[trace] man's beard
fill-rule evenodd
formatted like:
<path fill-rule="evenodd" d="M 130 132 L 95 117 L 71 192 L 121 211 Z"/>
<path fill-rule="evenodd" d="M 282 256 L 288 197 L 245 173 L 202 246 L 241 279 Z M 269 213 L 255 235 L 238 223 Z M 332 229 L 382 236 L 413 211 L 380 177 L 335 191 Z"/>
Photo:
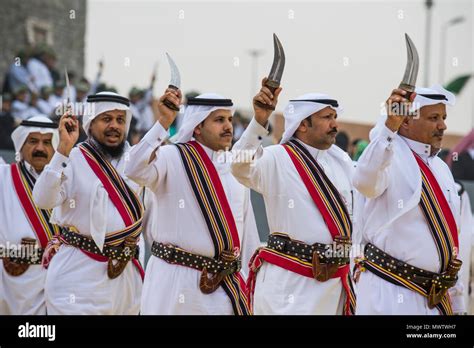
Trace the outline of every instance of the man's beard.
<path fill-rule="evenodd" d="M 125 144 L 126 140 L 125 139 L 119 144 L 115 146 L 109 146 L 105 144 L 100 142 L 92 136 L 91 139 L 96 146 L 102 153 L 107 155 L 114 159 L 122 156 L 124 152 Z"/>

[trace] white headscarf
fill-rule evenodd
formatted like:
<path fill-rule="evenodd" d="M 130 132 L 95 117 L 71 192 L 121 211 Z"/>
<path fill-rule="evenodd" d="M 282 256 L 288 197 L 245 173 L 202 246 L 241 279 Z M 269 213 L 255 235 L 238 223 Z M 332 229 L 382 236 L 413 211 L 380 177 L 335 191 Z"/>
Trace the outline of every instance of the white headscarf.
<path fill-rule="evenodd" d="M 340 107 L 336 107 L 326 104 L 309 101 L 290 101 L 284 111 L 285 125 L 285 129 L 280 143 L 282 144 L 287 142 L 292 137 L 302 121 L 309 116 L 329 106 L 336 111 L 338 115 L 342 113 L 343 109 Z M 335 99 L 326 94 L 316 93 L 308 93 L 293 99 L 296 100 L 308 100 L 331 99 Z"/>
<path fill-rule="evenodd" d="M 88 131 L 91 123 L 94 118 L 103 113 L 107 111 L 116 110 L 126 110 L 126 131 L 125 135 L 127 135 L 129 130 L 132 117 L 132 114 L 129 107 L 126 105 L 118 102 L 104 101 L 98 101 L 96 102 L 87 102 L 86 104 L 83 121 L 83 128 L 86 134 L 89 135 Z M 120 97 L 120 95 L 113 92 L 106 91 L 95 94 L 101 96 L 105 96 L 109 95 L 111 96 Z"/>
<path fill-rule="evenodd" d="M 182 124 L 177 134 L 170 139 L 173 142 L 178 143 L 182 143 L 187 142 L 192 139 L 193 133 L 195 128 L 209 116 L 209 114 L 216 110 L 231 110 L 232 114 L 234 113 L 236 107 L 230 106 L 216 106 L 194 105 L 190 105 L 185 108 L 183 120 Z M 195 98 L 212 99 L 227 99 L 215 93 L 206 93 L 198 96 Z"/>
<path fill-rule="evenodd" d="M 410 111 L 414 111 L 426 106 L 430 105 L 434 105 L 440 103 L 447 105 L 454 106 L 455 102 L 455 95 L 442 87 L 441 85 L 437 84 L 429 88 L 419 87 L 415 89 L 416 94 L 417 94 L 414 100 Z M 428 97 L 430 95 L 442 95 L 446 98 L 439 100 L 437 99 L 433 99 Z M 427 94 L 428 96 L 422 96 Z"/>
<path fill-rule="evenodd" d="M 435 105 L 440 103 L 451 106 L 454 106 L 455 102 L 455 98 L 454 94 L 445 89 L 441 85 L 437 84 L 429 88 L 422 87 L 418 87 L 414 90 L 417 94 L 414 100 L 410 109 L 410 112 L 413 112 L 425 106 L 431 105 Z M 377 135 L 380 129 L 384 126 L 387 119 L 387 115 L 384 107 L 384 110 L 376 125 L 370 132 L 369 137 L 372 141 Z M 428 95 L 444 95 L 446 99 L 432 99 L 426 96 L 422 96 L 421 94 Z"/>
<path fill-rule="evenodd" d="M 55 151 L 59 143 L 59 133 L 57 128 L 36 127 L 26 126 L 22 126 L 20 125 L 12 132 L 11 137 L 14 144 L 16 154 L 16 158 L 21 158 L 21 150 L 26 140 L 31 133 L 38 133 L 45 134 L 52 133 L 52 145 Z M 28 119 L 27 121 L 41 122 L 46 123 L 55 123 L 46 116 L 44 115 L 38 115 Z"/>

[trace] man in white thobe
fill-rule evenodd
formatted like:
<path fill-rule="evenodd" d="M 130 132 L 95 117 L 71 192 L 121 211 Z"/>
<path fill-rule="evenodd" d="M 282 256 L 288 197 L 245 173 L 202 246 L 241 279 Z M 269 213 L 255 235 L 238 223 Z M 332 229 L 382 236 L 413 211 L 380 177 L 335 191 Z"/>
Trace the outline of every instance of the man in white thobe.
<path fill-rule="evenodd" d="M 41 242 L 36 232 L 44 234 L 44 230 L 36 231 L 35 221 L 30 220 L 25 207 L 20 200 L 21 193 L 17 191 L 18 187 L 14 184 L 13 171 L 17 168 L 23 172 L 22 176 L 27 177 L 33 184 L 46 165 L 51 159 L 58 144 L 59 139 L 56 125 L 48 118 L 44 116 L 34 116 L 21 124 L 12 134 L 12 139 L 14 143 L 18 162 L 14 164 L 0 164 L 0 219 L 2 223 L 0 227 L 0 248 L 4 249 L 5 256 L 9 255 L 18 260 L 19 255 L 11 255 L 6 252 L 14 247 L 19 251 L 22 240 L 28 238 L 33 241 L 41 248 Z M 44 294 L 44 288 L 46 276 L 46 271 L 41 265 L 41 255 L 37 254 L 35 263 L 23 264 L 23 270 L 17 273 L 15 269 L 19 266 L 4 258 L 0 266 L 0 315 L 46 315 L 46 308 Z M 44 226 L 54 233 L 54 226 Z"/>
<path fill-rule="evenodd" d="M 344 201 L 348 212 L 352 214 L 352 192 L 351 181 L 352 163 L 347 154 L 334 145 L 337 132 L 336 118 L 341 111 L 336 101 L 327 95 L 319 93 L 309 93 L 290 101 L 284 112 L 285 122 L 285 130 L 280 145 L 261 147 L 262 140 L 268 133 L 266 126 L 272 111 L 255 105 L 256 101 L 275 107 L 281 88 L 272 93 L 262 82 L 262 88 L 254 99 L 254 117 L 238 142 L 234 145 L 233 152 L 243 160 L 232 163 L 232 172 L 239 182 L 263 195 L 265 203 L 270 233 L 283 233 L 293 240 L 298 240 L 306 244 L 321 243 L 327 245 L 333 243 L 333 238 L 318 208 L 314 202 L 288 154 L 282 145 L 293 139 L 299 143 L 321 167 Z M 254 314 L 342 314 L 346 298 L 341 279 L 337 277 L 323 281 L 302 275 L 268 262 L 264 262 L 257 273 L 254 297 Z"/>
<path fill-rule="evenodd" d="M 180 104 L 181 92 L 168 89 L 165 95 L 159 100 L 159 119 L 144 137 L 141 142 L 133 147 L 130 156 L 133 160 L 128 163 L 125 172 L 128 177 L 139 184 L 149 187 L 154 194 L 154 217 L 156 229 L 147 232 L 154 239 L 148 243 L 153 244 L 151 257 L 147 266 L 142 297 L 141 314 L 246 314 L 240 312 L 241 308 L 235 308 L 224 286 L 225 278 L 211 293 L 204 293 L 201 285 L 204 273 L 197 269 L 182 264 L 188 258 L 194 258 L 197 262 L 203 259 L 213 262 L 217 259 L 214 243 L 204 216 L 192 188 L 177 146 L 164 144 L 169 128 L 178 113 L 167 108 L 162 102 L 167 98 L 176 105 Z M 227 221 L 230 225 L 234 219 L 238 235 L 242 268 L 241 275 L 244 286 L 249 258 L 258 246 L 258 236 L 248 189 L 239 184 L 231 174 L 229 161 L 224 150 L 229 149 L 232 139 L 232 115 L 234 110 L 231 101 L 215 94 L 203 94 L 194 99 L 193 105 L 188 101 L 182 127 L 174 140 L 178 143 L 193 143 L 195 147 L 203 150 L 201 159 L 207 156 L 217 172 L 232 215 Z M 175 259 L 179 264 L 170 263 L 153 251 L 157 245 L 165 246 L 170 249 L 179 248 L 187 253 L 187 257 Z"/>
<path fill-rule="evenodd" d="M 382 117 L 378 124 L 371 132 L 371 141 L 358 162 L 353 181 L 355 188 L 366 197 L 363 213 L 364 218 L 360 229 L 362 243 L 372 245 L 398 260 L 395 278 L 405 273 L 414 272 L 408 280 L 413 280 L 422 273 L 432 272 L 439 273 L 442 266 L 434 238 L 423 212 L 420 201 L 422 194 L 422 177 L 420 167 L 424 163 L 434 176 L 459 227 L 460 201 L 452 175 L 448 167 L 437 155 L 440 149 L 443 134 L 446 129 L 446 105 L 454 105 L 455 96 L 438 85 L 430 88 L 418 88 L 409 111 L 418 113 L 417 117 L 404 117 L 390 111 L 389 116 Z M 427 297 L 413 290 L 390 282 L 362 266 L 357 286 L 357 314 L 437 315 L 441 312 L 437 307 L 429 308 Z M 450 289 L 452 311 L 457 312 L 465 312 L 462 297 L 455 287 Z M 407 103 L 406 92 L 397 88 L 387 101 L 387 108 L 394 103 Z M 365 253 L 366 259 L 371 257 L 373 250 Z"/>
<path fill-rule="evenodd" d="M 111 177 L 106 175 L 99 178 L 90 163 L 90 152 L 83 152 L 85 144 L 88 149 L 93 148 L 105 164 L 111 166 L 122 179 L 123 186 L 127 185 L 133 192 L 139 192 L 139 187 L 122 176 L 129 146 L 125 139 L 129 128 L 131 117 L 128 99 L 111 92 L 102 92 L 89 97 L 83 127 L 88 137 L 86 141 L 73 148 L 79 134 L 79 124 L 77 119 L 66 114 L 61 118 L 59 127 L 60 141 L 57 152 L 38 180 L 33 193 L 35 201 L 40 207 L 53 208 L 52 221 L 63 227 L 61 234 L 65 233 L 64 229 L 74 229 L 74 233 L 68 232 L 83 240 L 87 238 L 89 247 L 96 247 L 100 250 L 95 252 L 74 246 L 73 241 L 59 244 L 53 244 L 43 261 L 48 267 L 45 291 L 48 314 L 138 314 L 142 284 L 141 271 L 135 260 L 128 260 L 122 272 L 114 273 L 112 265 L 119 265 L 107 256 L 96 257 L 106 251 L 107 241 L 111 234 L 122 230 L 128 227 L 117 204 L 117 197 L 113 197 L 101 179 Z M 124 253 L 130 254 L 125 241 L 116 246 Z"/>

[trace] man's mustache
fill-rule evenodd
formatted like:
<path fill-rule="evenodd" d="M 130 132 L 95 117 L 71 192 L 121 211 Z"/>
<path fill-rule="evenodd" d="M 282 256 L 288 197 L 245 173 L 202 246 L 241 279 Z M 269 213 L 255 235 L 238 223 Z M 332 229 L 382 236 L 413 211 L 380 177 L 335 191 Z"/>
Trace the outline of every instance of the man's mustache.
<path fill-rule="evenodd" d="M 227 136 L 230 135 L 228 136 L 233 136 L 233 133 L 231 132 L 223 132 L 225 133 L 221 133 L 221 137 Z"/>
<path fill-rule="evenodd" d="M 114 130 L 109 130 L 104 133 L 107 136 L 112 135 L 116 135 L 120 137 L 121 136 L 121 132 L 117 130 L 112 129 Z"/>
<path fill-rule="evenodd" d="M 32 157 L 39 157 L 48 158 L 48 155 L 45 153 L 41 151 L 35 151 L 34 153 L 33 151 Z"/>
<path fill-rule="evenodd" d="M 433 136 L 436 136 L 443 137 L 444 133 L 444 131 L 439 131 L 441 132 L 435 132 L 434 131 Z"/>
<path fill-rule="evenodd" d="M 334 128 L 331 129 L 328 133 L 328 134 L 337 133 L 338 133 L 338 129 L 334 127 Z"/>

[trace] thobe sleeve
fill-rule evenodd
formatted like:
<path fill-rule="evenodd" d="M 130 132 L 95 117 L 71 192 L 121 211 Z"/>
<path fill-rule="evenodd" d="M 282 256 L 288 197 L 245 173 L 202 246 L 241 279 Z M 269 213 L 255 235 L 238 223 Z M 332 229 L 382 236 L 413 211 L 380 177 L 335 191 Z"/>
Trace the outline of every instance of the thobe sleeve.
<path fill-rule="evenodd" d="M 239 141 L 234 145 L 233 149 L 234 159 L 231 167 L 232 173 L 237 180 L 242 184 L 250 188 L 259 193 L 263 194 L 265 190 L 264 183 L 264 172 L 270 168 L 270 163 L 272 160 L 272 155 L 263 149 L 262 144 L 262 138 L 268 134 L 268 131 L 256 121 L 253 118 L 249 125 L 242 135 Z"/>
<path fill-rule="evenodd" d="M 166 161 L 160 155 L 161 146 L 168 135 L 168 133 L 159 122 L 156 122 L 154 126 L 149 130 L 140 142 L 132 147 L 130 151 L 130 158 L 125 167 L 125 175 L 129 178 L 137 183 L 141 186 L 145 186 L 150 188 L 154 191 L 159 185 L 159 181 L 163 180 L 166 173 Z"/>
<path fill-rule="evenodd" d="M 71 192 L 73 176 L 73 172 L 71 169 L 70 158 L 56 152 L 49 163 L 38 178 L 34 186 L 33 193 L 33 198 L 38 207 L 45 209 L 51 209 L 62 204 L 68 197 L 72 196 Z"/>
<path fill-rule="evenodd" d="M 449 295 L 451 302 L 453 313 L 457 314 L 461 314 L 467 312 L 467 310 L 464 299 L 464 291 L 466 291 L 462 282 L 461 277 L 456 283 L 456 285 L 448 290 Z"/>
<path fill-rule="evenodd" d="M 244 210 L 244 223 L 243 238 L 241 243 L 242 270 L 244 278 L 247 278 L 249 273 L 249 262 L 255 251 L 260 246 L 260 242 L 251 200 L 250 190 L 246 189 L 245 197 Z"/>
<path fill-rule="evenodd" d="M 353 179 L 353 184 L 359 192 L 368 198 L 375 198 L 381 195 L 387 189 L 389 181 L 389 169 L 393 156 L 393 141 L 395 140 L 396 134 L 386 127 L 384 126 L 376 138 L 372 140 L 359 159 L 356 168 Z"/>

